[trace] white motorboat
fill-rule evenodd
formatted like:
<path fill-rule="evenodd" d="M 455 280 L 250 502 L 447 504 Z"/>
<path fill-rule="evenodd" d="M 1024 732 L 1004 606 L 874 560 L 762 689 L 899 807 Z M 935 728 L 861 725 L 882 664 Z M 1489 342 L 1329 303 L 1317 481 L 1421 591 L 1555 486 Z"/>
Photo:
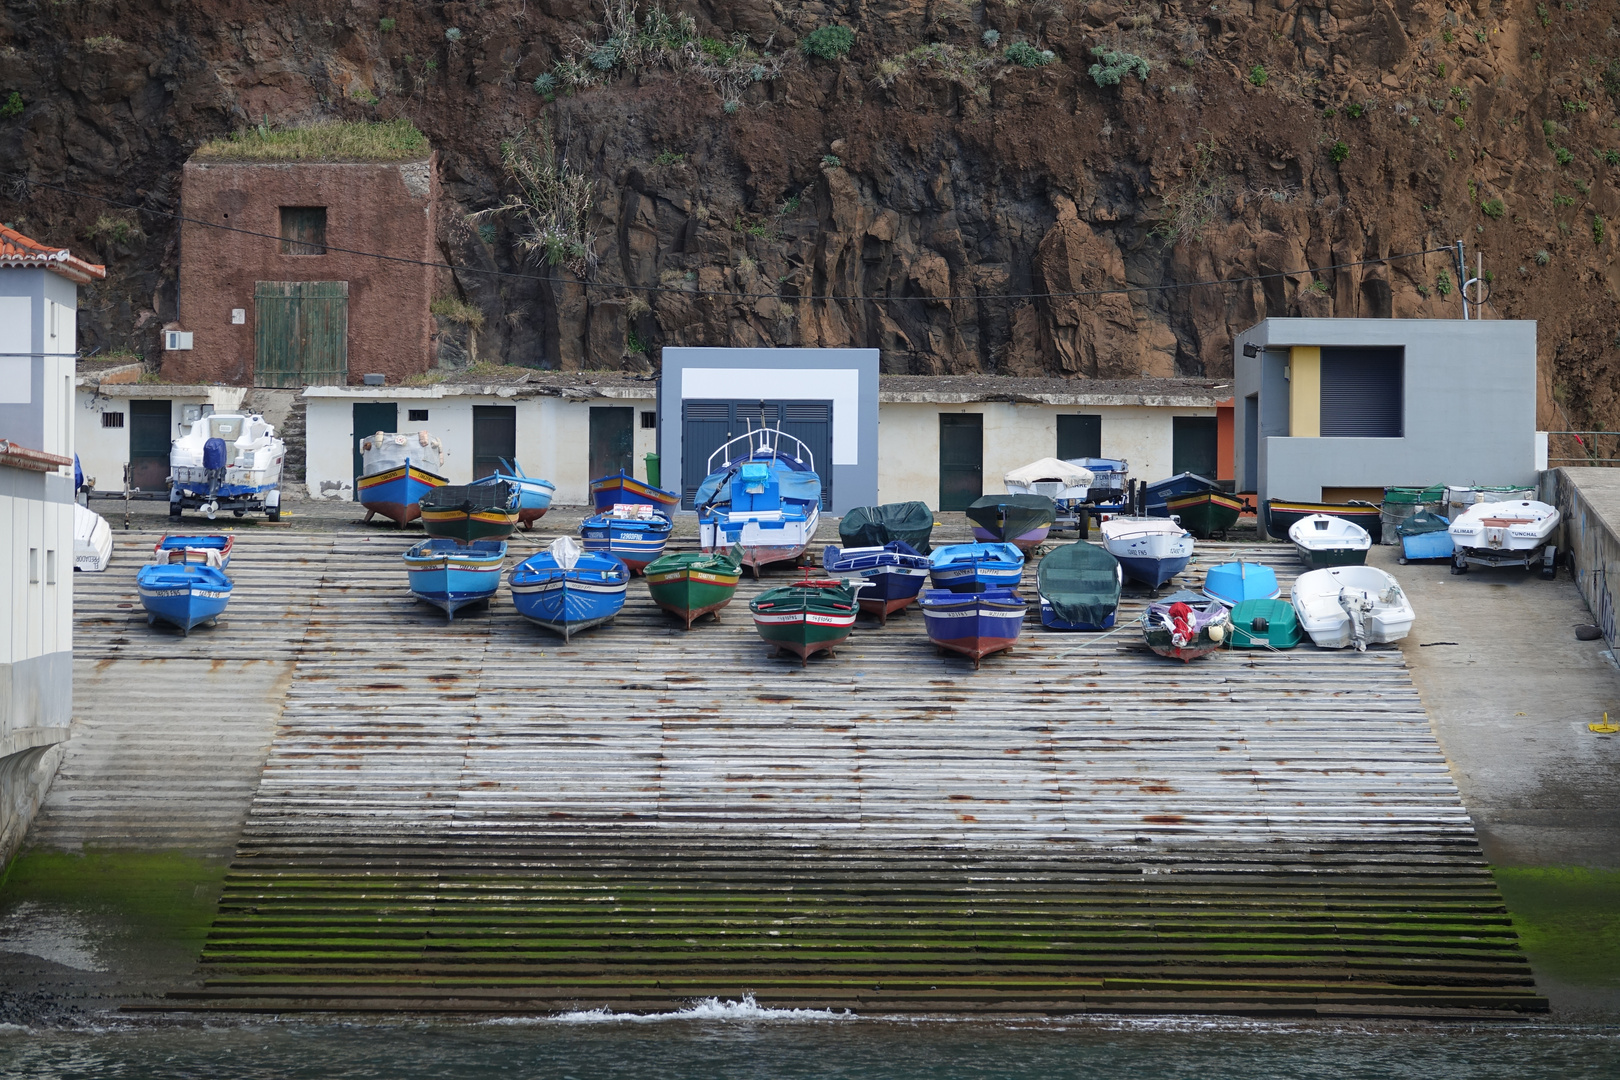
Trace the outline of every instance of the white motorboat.
<path fill-rule="evenodd" d="M 1049 456 L 1003 475 L 1007 493 L 1041 495 L 1056 501 L 1063 500 L 1084 501 L 1095 476 L 1090 469 Z"/>
<path fill-rule="evenodd" d="M 1367 644 L 1391 644 L 1408 635 L 1416 615 L 1397 579 L 1377 568 L 1362 565 L 1333 567 L 1309 571 L 1297 577 L 1292 587 L 1292 603 L 1301 627 L 1318 647 L 1332 649 L 1351 647 L 1364 652 Z"/>
<path fill-rule="evenodd" d="M 75 571 L 98 572 L 104 570 L 108 563 L 112 552 L 111 529 L 102 516 L 80 505 L 74 504 L 74 567 Z"/>
<path fill-rule="evenodd" d="M 1559 510 L 1548 504 L 1535 501 L 1521 500 L 1510 502 L 1480 502 L 1474 504 L 1452 520 L 1449 530 L 1455 548 L 1494 552 L 1532 552 L 1547 544 L 1560 523 L 1561 517 Z"/>
<path fill-rule="evenodd" d="M 210 413 L 191 423 L 188 432 L 172 443 L 170 458 L 170 514 L 177 518 L 184 508 L 201 508 L 210 519 L 221 509 L 230 509 L 239 516 L 249 510 L 264 509 L 269 520 L 279 520 L 280 482 L 286 446 L 260 414 Z"/>
<path fill-rule="evenodd" d="M 1334 516 L 1323 514 L 1312 514 L 1302 518 L 1288 529 L 1288 534 L 1302 562 L 1312 570 L 1333 566 L 1359 565 L 1364 564 L 1371 546 L 1371 537 L 1368 531 L 1356 523 Z"/>
<path fill-rule="evenodd" d="M 1101 532 L 1106 550 L 1118 559 L 1125 575 L 1156 589 L 1186 568 L 1194 552 L 1194 540 L 1191 534 L 1169 517 L 1114 517 L 1102 523 Z"/>

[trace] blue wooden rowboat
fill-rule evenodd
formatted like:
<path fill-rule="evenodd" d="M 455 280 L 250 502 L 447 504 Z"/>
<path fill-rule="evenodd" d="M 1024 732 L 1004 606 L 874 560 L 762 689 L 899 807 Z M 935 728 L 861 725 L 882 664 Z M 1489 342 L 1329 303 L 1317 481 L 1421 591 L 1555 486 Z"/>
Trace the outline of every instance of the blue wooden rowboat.
<path fill-rule="evenodd" d="M 621 470 L 617 474 L 601 477 L 591 481 L 590 487 L 594 506 L 599 511 L 606 511 L 619 504 L 646 504 L 660 509 L 666 516 L 672 514 L 681 497 L 677 493 L 659 488 L 638 480 Z"/>
<path fill-rule="evenodd" d="M 546 550 L 529 557 L 512 570 L 508 579 L 514 605 L 520 615 L 571 640 L 572 633 L 611 621 L 624 606 L 630 573 L 624 562 L 609 554 L 584 552 L 572 537 L 560 537 Z"/>
<path fill-rule="evenodd" d="M 858 574 L 868 585 L 859 592 L 858 603 L 861 610 L 878 617 L 880 625 L 884 625 L 889 615 L 911 605 L 928 579 L 931 560 L 903 541 L 892 541 L 882 546 L 853 547 L 827 546 L 823 553 L 823 567 L 830 575 Z"/>
<path fill-rule="evenodd" d="M 227 534 L 182 535 L 177 534 L 165 534 L 154 547 L 154 563 L 195 563 L 214 566 L 223 569 L 229 565 L 233 548 L 233 537 Z"/>
<path fill-rule="evenodd" d="M 1021 583 L 1025 556 L 1015 545 L 1004 543 L 973 543 L 941 546 L 935 549 L 930 558 L 933 586 L 957 592 L 979 592 L 989 588 L 1015 588 Z"/>
<path fill-rule="evenodd" d="M 460 608 L 491 599 L 499 585 L 507 548 L 505 541 L 480 540 L 466 545 L 444 538 L 431 538 L 415 544 L 403 554 L 410 590 L 417 598 L 443 610 L 449 621 Z"/>
<path fill-rule="evenodd" d="M 1245 601 L 1276 599 L 1280 594 L 1280 588 L 1274 571 L 1267 566 L 1239 562 L 1213 566 L 1206 574 L 1203 595 L 1231 608 Z"/>
<path fill-rule="evenodd" d="M 582 520 L 580 531 L 585 551 L 612 555 L 623 561 L 633 574 L 642 572 L 647 565 L 662 555 L 673 527 L 670 519 L 655 508 L 641 504 L 618 504 L 610 512 L 593 515 Z"/>
<path fill-rule="evenodd" d="M 551 505 L 556 486 L 548 480 L 528 477 L 516 460 L 509 462 L 503 458 L 498 458 L 501 467 L 493 473 L 473 481 L 474 485 L 490 485 L 504 481 L 518 491 L 518 521 L 528 531 L 532 531 L 533 522 L 544 516 Z"/>
<path fill-rule="evenodd" d="M 938 589 L 924 590 L 920 602 L 929 638 L 936 648 L 957 652 L 972 658 L 976 670 L 985 656 L 1010 649 L 1018 637 L 1028 604 L 1014 590 L 1007 588 L 991 588 L 975 593 L 962 593 Z"/>
<path fill-rule="evenodd" d="M 142 605 L 147 610 L 149 626 L 161 621 L 175 625 L 185 636 L 193 628 L 201 624 L 213 625 L 226 608 L 233 588 L 231 580 L 217 567 L 191 562 L 180 562 L 169 564 L 147 564 L 137 572 L 137 585 Z"/>

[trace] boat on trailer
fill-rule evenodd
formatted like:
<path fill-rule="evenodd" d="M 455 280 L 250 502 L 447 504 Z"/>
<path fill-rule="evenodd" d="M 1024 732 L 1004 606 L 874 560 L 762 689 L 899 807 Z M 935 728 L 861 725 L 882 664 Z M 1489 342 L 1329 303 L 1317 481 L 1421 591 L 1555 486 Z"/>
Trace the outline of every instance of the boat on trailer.
<path fill-rule="evenodd" d="M 643 571 L 653 602 L 663 610 L 684 620 L 686 630 L 690 630 L 694 621 L 704 614 L 711 614 L 719 621 L 719 611 L 728 605 L 734 597 L 741 575 L 741 551 L 734 549 L 725 553 L 682 552 L 664 554 L 645 567 Z"/>
<path fill-rule="evenodd" d="M 990 588 L 1017 588 L 1021 582 L 1025 563 L 1025 554 L 1012 544 L 999 543 L 948 544 L 935 549 L 930 558 L 930 573 L 934 587 L 957 592 L 978 592 Z"/>
<path fill-rule="evenodd" d="M 1390 644 L 1408 635 L 1415 618 L 1411 604 L 1393 575 L 1371 566 L 1340 566 L 1310 571 L 1299 576 L 1292 585 L 1292 603 L 1301 627 L 1319 648 L 1334 649 L 1351 647 L 1363 652 L 1368 644 Z"/>
<path fill-rule="evenodd" d="M 569 642 L 573 633 L 610 622 L 624 606 L 631 573 L 621 560 L 608 554 L 585 552 L 573 538 L 562 536 L 544 550 L 533 555 L 514 567 L 507 578 L 514 605 L 520 615 L 563 636 Z"/>
<path fill-rule="evenodd" d="M 1114 625 L 1123 582 L 1123 573 L 1119 561 L 1103 547 L 1084 541 L 1059 546 L 1041 559 L 1036 571 L 1042 625 L 1055 630 L 1096 631 L 1109 629 Z"/>
<path fill-rule="evenodd" d="M 218 618 L 225 610 L 233 590 L 233 584 L 220 567 L 198 562 L 179 561 L 174 563 L 160 562 L 143 565 L 137 573 L 137 587 L 142 605 L 147 613 L 149 625 L 165 622 L 178 628 L 183 636 L 198 625 L 216 626 Z"/>
<path fill-rule="evenodd" d="M 466 544 L 442 538 L 429 538 L 414 545 L 403 554 L 410 591 L 415 597 L 444 611 L 448 621 L 463 607 L 491 600 L 499 585 L 507 551 L 506 541 L 482 540 Z"/>
<path fill-rule="evenodd" d="M 673 528 L 671 519 L 654 506 L 646 504 L 618 504 L 608 511 L 589 516 L 581 522 L 580 531 L 585 551 L 611 554 L 622 560 L 633 574 L 643 572 L 644 568 L 662 555 Z"/>
<path fill-rule="evenodd" d="M 864 584 L 835 578 L 803 580 L 765 590 L 749 604 L 756 630 L 764 641 L 773 646 L 772 657 L 785 652 L 798 656 L 802 667 L 814 653 L 824 651 L 835 657 L 835 647 L 845 641 L 853 629 L 858 611 L 857 595 Z"/>
<path fill-rule="evenodd" d="M 1301 561 L 1310 569 L 1320 569 L 1325 567 L 1364 564 L 1372 544 L 1372 538 L 1362 526 L 1351 521 L 1325 514 L 1312 514 L 1301 519 L 1290 528 L 1288 535 Z"/>
<path fill-rule="evenodd" d="M 527 531 L 533 531 L 533 522 L 544 516 L 551 505 L 555 490 L 555 485 L 544 479 L 529 477 L 515 459 L 509 462 L 504 458 L 498 458 L 500 467 L 493 473 L 474 481 L 474 485 L 488 485 L 504 481 L 518 490 L 518 521 Z"/>
<path fill-rule="evenodd" d="M 1478 502 L 1453 518 L 1448 529 L 1454 548 L 1453 573 L 1465 573 L 1470 566 L 1522 566 L 1528 568 L 1540 564 L 1542 577 L 1550 579 L 1556 575 L 1556 532 L 1561 521 L 1560 511 L 1549 504 L 1531 500 L 1509 502 Z"/>
<path fill-rule="evenodd" d="M 389 519 L 402 527 L 419 516 L 421 497 L 433 488 L 448 485 L 448 480 L 443 474 L 443 451 L 441 442 L 427 430 L 406 433 L 378 431 L 361 439 L 362 474 L 356 482 L 357 499 L 366 511 L 366 522 L 377 514 Z"/>
<path fill-rule="evenodd" d="M 1015 590 L 1006 588 L 992 588 L 981 592 L 963 593 L 939 589 L 925 590 L 920 601 L 930 642 L 938 649 L 962 654 L 970 658 L 977 670 L 985 656 L 1011 649 L 1019 635 L 1028 604 Z"/>
<path fill-rule="evenodd" d="M 1105 548 L 1118 559 L 1126 577 L 1142 583 L 1155 590 L 1186 569 L 1193 555 L 1195 543 L 1190 533 L 1169 519 L 1161 517 L 1116 517 L 1103 522 L 1100 529 Z"/>
<path fill-rule="evenodd" d="M 1044 496 L 1056 503 L 1083 502 L 1087 500 L 1094 475 L 1090 469 L 1066 460 L 1047 457 L 1003 475 L 1004 485 L 1009 493 Z"/>
<path fill-rule="evenodd" d="M 506 540 L 516 528 L 518 513 L 517 491 L 503 481 L 490 485 L 450 485 L 435 487 L 423 495 L 420 506 L 424 530 L 428 536 L 454 540 L 464 544 L 479 540 Z"/>
<path fill-rule="evenodd" d="M 1231 621 L 1229 609 L 1219 601 L 1187 591 L 1180 591 L 1150 605 L 1142 618 L 1144 639 L 1149 648 L 1159 655 L 1188 662 L 1202 657 L 1222 647 L 1230 639 Z"/>
<path fill-rule="evenodd" d="M 730 440 L 711 453 L 706 466 L 708 473 L 698 488 L 694 501 L 699 521 L 699 547 L 705 552 L 722 551 L 741 545 L 744 563 L 758 578 L 761 568 L 772 563 L 797 561 L 813 540 L 819 523 L 822 487 L 812 454 L 803 442 L 777 428 L 761 427 Z"/>
<path fill-rule="evenodd" d="M 931 565 L 930 559 L 903 541 L 893 541 L 883 546 L 853 547 L 828 546 L 823 550 L 822 568 L 832 575 L 856 574 L 868 584 L 858 598 L 859 609 L 877 617 L 880 625 L 885 625 L 888 616 L 909 606 L 916 598 L 927 581 Z"/>
<path fill-rule="evenodd" d="M 185 509 L 200 509 L 211 521 L 220 510 L 229 510 L 238 518 L 250 511 L 264 510 L 267 521 L 280 520 L 280 484 L 285 456 L 285 444 L 261 415 L 248 413 L 209 413 L 191 423 L 186 434 L 171 443 L 169 511 L 171 518 L 180 518 Z"/>
<path fill-rule="evenodd" d="M 1045 540 L 1057 516 L 1056 504 L 1049 497 L 1037 494 L 987 495 L 973 502 L 965 512 L 972 525 L 972 534 L 977 541 L 1010 543 L 1027 553 Z"/>

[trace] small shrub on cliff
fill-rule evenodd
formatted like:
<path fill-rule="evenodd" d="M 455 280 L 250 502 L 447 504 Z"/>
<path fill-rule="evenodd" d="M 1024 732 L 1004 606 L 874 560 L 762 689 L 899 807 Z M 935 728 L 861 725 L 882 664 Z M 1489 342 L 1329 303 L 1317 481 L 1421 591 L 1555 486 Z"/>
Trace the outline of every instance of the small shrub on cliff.
<path fill-rule="evenodd" d="M 1340 164 L 1347 160 L 1350 152 L 1348 146 L 1341 140 L 1337 141 L 1329 148 L 1328 155 L 1331 161 L 1335 164 Z"/>
<path fill-rule="evenodd" d="M 446 40 L 451 43 L 459 42 L 462 36 L 462 31 L 456 27 L 451 27 L 446 30 L 445 35 Z"/>
<path fill-rule="evenodd" d="M 838 156 L 833 154 L 827 154 L 822 157 L 821 162 L 824 168 L 842 168 L 842 162 Z"/>
<path fill-rule="evenodd" d="M 1257 87 L 1262 87 L 1266 84 L 1268 76 L 1264 68 L 1258 64 L 1250 68 L 1248 75 L 1248 81 L 1253 85 Z"/>
<path fill-rule="evenodd" d="M 1555 148 L 1554 155 L 1555 159 L 1560 166 L 1566 166 L 1570 164 L 1573 159 L 1573 153 L 1566 148 L 1560 146 Z"/>
<path fill-rule="evenodd" d="M 1488 217 L 1494 220 L 1499 220 L 1505 215 L 1505 203 L 1499 198 L 1493 198 L 1481 202 L 1481 211 Z"/>
<path fill-rule="evenodd" d="M 540 125 L 537 138 L 525 133 L 501 144 L 501 160 L 509 178 L 518 186 L 518 194 L 502 205 L 475 215 L 481 217 L 503 213 L 517 218 L 520 228 L 515 244 L 524 254 L 552 265 L 562 265 L 583 278 L 596 267 L 595 238 L 588 225 L 595 202 L 595 182 L 584 173 L 574 169 L 557 153 L 549 127 Z"/>
<path fill-rule="evenodd" d="M 1360 103 L 1352 103 L 1346 107 L 1346 114 L 1353 119 L 1359 119 L 1364 115 L 1365 107 Z"/>
<path fill-rule="evenodd" d="M 1448 297 L 1453 290 L 1453 286 L 1451 276 L 1447 270 L 1442 269 L 1437 273 L 1435 281 L 1435 290 L 1441 298 Z"/>
<path fill-rule="evenodd" d="M 534 92 L 548 99 L 554 95 L 558 87 L 558 78 L 550 72 L 545 72 L 536 77 L 532 85 Z"/>
<path fill-rule="evenodd" d="M 801 50 L 806 56 L 830 61 L 840 59 L 847 55 L 851 50 L 854 38 L 854 31 L 846 26 L 828 25 L 817 29 L 806 35 L 801 44 Z"/>
<path fill-rule="evenodd" d="M 12 119 L 22 114 L 25 107 L 24 101 L 19 91 L 11 91 L 4 104 L 0 104 L 0 119 Z"/>
<path fill-rule="evenodd" d="M 145 239 L 145 234 L 132 214 L 102 214 L 92 226 L 85 232 L 90 239 L 98 241 L 104 240 L 120 247 L 131 246 Z"/>
<path fill-rule="evenodd" d="M 1004 57 L 1006 61 L 1024 68 L 1036 68 L 1044 66 L 1054 60 L 1055 54 L 1050 50 L 1038 50 L 1026 42 L 1016 42 L 1005 50 Z"/>
<path fill-rule="evenodd" d="M 1592 232 L 1595 244 L 1602 244 L 1605 236 L 1606 228 L 1604 219 L 1600 216 L 1594 215 L 1592 219 Z"/>
<path fill-rule="evenodd" d="M 1603 152 L 1602 158 L 1605 163 L 1611 166 L 1620 165 L 1620 151 L 1610 149 Z M 4 109 L 0 109 L 0 116 L 8 115 Z M 18 97 L 14 93 L 13 98 Z"/>
<path fill-rule="evenodd" d="M 430 313 L 435 316 L 448 322 L 466 326 L 475 331 L 482 330 L 486 318 L 482 310 L 455 297 L 447 296 L 433 300 L 430 305 Z"/>
<path fill-rule="evenodd" d="M 986 29 L 981 36 L 982 43 L 988 48 L 993 48 L 998 44 L 1000 37 L 1000 31 L 993 29 Z"/>
<path fill-rule="evenodd" d="M 1539 249 L 1533 258 L 1538 266 L 1545 266 L 1549 264 L 1551 257 L 1549 252 L 1545 249 Z"/>
<path fill-rule="evenodd" d="M 379 33 L 386 33 L 391 32 L 395 29 L 397 24 L 395 19 L 390 17 L 383 17 L 379 19 Z"/>
<path fill-rule="evenodd" d="M 1094 47 L 1090 53 L 1100 61 L 1090 66 L 1088 72 L 1098 87 L 1118 86 L 1126 74 L 1135 74 L 1139 80 L 1146 82 L 1151 66 L 1145 58 L 1131 53 Z"/>

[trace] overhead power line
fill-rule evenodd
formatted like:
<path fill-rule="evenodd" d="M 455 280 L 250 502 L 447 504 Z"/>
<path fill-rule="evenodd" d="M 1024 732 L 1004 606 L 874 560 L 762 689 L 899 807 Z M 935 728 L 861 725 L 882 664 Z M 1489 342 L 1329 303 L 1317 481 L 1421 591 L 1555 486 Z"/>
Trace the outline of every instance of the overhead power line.
<path fill-rule="evenodd" d="M 1238 277 L 1138 286 L 1127 286 L 1060 292 L 970 294 L 935 296 L 828 295 L 787 297 L 779 293 L 754 293 L 562 279 L 553 276 L 519 273 L 405 257 L 327 244 L 326 251 L 385 261 L 503 279 L 570 285 L 613 292 L 627 292 L 735 299 L 770 299 L 809 302 L 909 303 L 924 302 L 1079 299 L 1108 296 L 1166 292 L 1194 288 L 1227 286 L 1377 265 L 1438 253 L 1454 253 L 1449 245 L 1373 258 L 1293 270 L 1274 271 Z M 36 187 L 121 208 L 235 234 L 281 242 L 284 237 L 151 208 L 32 179 L 14 172 L 9 175 L 25 187 Z"/>

